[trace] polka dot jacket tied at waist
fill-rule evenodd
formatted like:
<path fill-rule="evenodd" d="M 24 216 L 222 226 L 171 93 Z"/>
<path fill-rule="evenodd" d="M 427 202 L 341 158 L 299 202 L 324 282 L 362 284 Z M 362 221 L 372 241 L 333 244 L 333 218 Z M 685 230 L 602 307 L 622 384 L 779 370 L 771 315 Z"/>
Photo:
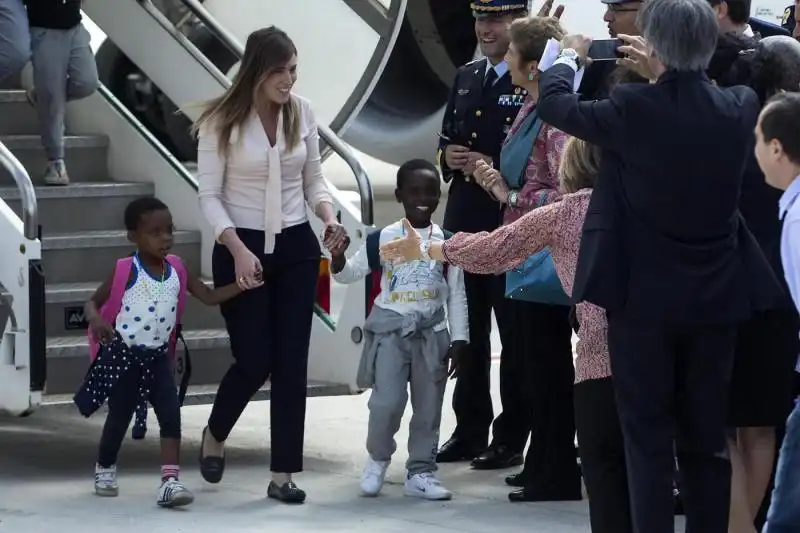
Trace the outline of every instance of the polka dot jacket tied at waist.
<path fill-rule="evenodd" d="M 443 244 L 443 251 L 449 263 L 461 267 L 467 272 L 479 274 L 501 274 L 517 266 L 530 256 L 545 247 L 549 247 L 557 274 L 567 294 L 571 296 L 583 224 L 591 196 L 591 189 L 585 189 L 575 193 L 566 195 L 556 202 L 533 210 L 514 222 L 490 233 L 484 232 L 475 234 L 457 233 Z M 583 301 L 576 306 L 579 325 L 575 364 L 576 382 L 606 378 L 611 375 L 607 339 L 607 322 L 604 309 Z"/>
<path fill-rule="evenodd" d="M 166 259 L 163 276 L 157 280 L 148 273 L 136 256 L 123 258 L 117 261 L 108 299 L 99 310 L 103 319 L 115 326 L 116 334 L 112 343 L 101 346 L 89 330 L 89 356 L 92 364 L 83 384 L 74 397 L 74 401 L 82 415 L 88 417 L 98 410 L 112 394 L 121 377 L 127 372 L 139 372 L 133 439 L 143 439 L 146 432 L 147 404 L 154 378 L 154 364 L 157 358 L 168 357 L 174 361 L 177 338 L 186 297 L 187 273 L 180 258 L 170 254 Z M 180 392 L 181 403 L 186 391 L 190 374 L 188 350 L 185 355 L 186 365 Z"/>
<path fill-rule="evenodd" d="M 136 440 L 145 438 L 148 405 L 148 401 L 154 380 L 154 363 L 157 357 L 167 357 L 167 345 L 165 344 L 158 348 L 149 348 L 141 346 L 129 347 L 118 333 L 112 342 L 102 346 L 94 363 L 90 369 L 82 387 L 75 395 L 74 401 L 83 416 L 88 417 L 98 410 L 112 394 L 121 376 L 128 372 L 135 372 L 139 374 L 134 424 L 132 430 L 132 438 Z"/>

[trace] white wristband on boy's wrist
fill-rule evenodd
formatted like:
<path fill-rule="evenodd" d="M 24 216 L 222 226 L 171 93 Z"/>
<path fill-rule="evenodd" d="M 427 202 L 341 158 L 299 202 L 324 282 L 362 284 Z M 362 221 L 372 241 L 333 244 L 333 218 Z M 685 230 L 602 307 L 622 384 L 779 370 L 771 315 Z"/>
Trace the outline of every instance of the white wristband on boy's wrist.
<path fill-rule="evenodd" d="M 428 241 L 423 241 L 420 245 L 421 260 L 431 261 L 431 257 L 429 253 L 431 244 L 430 240 L 426 240 Z"/>

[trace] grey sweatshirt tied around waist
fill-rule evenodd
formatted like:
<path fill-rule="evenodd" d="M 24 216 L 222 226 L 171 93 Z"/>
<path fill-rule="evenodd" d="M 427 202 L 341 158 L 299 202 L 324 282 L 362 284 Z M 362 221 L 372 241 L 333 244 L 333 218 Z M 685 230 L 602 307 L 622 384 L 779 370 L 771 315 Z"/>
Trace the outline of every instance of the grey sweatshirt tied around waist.
<path fill-rule="evenodd" d="M 441 308 L 431 316 L 427 317 L 418 312 L 402 314 L 374 305 L 364 325 L 365 336 L 363 349 L 357 375 L 357 385 L 362 388 L 369 388 L 373 386 L 375 375 L 375 365 L 378 348 L 381 339 L 388 336 L 395 336 L 394 343 L 385 343 L 382 349 L 398 349 L 402 346 L 409 351 L 421 350 L 429 369 L 433 373 L 442 366 L 443 356 L 437 336 L 438 332 L 433 329 L 445 321 L 445 308 Z M 446 328 L 441 331 L 447 332 Z"/>

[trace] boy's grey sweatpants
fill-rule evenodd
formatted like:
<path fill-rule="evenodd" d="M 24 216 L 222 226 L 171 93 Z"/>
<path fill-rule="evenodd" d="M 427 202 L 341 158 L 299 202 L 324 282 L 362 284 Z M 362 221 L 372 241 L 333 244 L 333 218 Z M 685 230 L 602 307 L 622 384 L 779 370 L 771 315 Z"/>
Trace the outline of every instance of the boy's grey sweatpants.
<path fill-rule="evenodd" d="M 367 451 L 375 461 L 388 461 L 396 450 L 395 436 L 400 426 L 408 398 L 408 385 L 410 381 L 412 415 L 409 431 L 407 469 L 410 475 L 437 471 L 436 456 L 439 443 L 439 430 L 444 395 L 447 379 L 447 365 L 445 358 L 450 342 L 449 332 L 445 329 L 434 333 L 439 352 L 436 356 L 439 364 L 431 365 L 430 354 L 425 354 L 423 348 L 425 343 L 420 333 L 405 338 L 396 332 L 379 336 L 374 367 L 374 381 L 368 407 L 370 411 L 367 442 Z"/>
<path fill-rule="evenodd" d="M 87 97 L 96 91 L 99 83 L 96 63 L 90 44 L 90 34 L 81 23 L 69 30 L 50 29 L 37 27 L 30 27 L 32 61 L 38 113 L 43 145 L 49 160 L 64 159 L 64 121 L 67 102 Z"/>
<path fill-rule="evenodd" d="M 31 52 L 30 47 L 30 37 L 26 10 L 23 4 L 23 0 L 0 0 L 0 82 L 7 77 L 20 71 L 30 59 Z"/>

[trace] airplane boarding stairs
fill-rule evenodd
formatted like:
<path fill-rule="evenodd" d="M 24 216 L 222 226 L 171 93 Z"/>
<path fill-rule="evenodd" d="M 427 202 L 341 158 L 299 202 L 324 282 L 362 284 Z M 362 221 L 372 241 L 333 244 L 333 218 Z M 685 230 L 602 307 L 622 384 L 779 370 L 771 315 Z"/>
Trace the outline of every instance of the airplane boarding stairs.
<path fill-rule="evenodd" d="M 33 180 L 42 232 L 41 256 L 46 282 L 44 297 L 46 346 L 46 383 L 44 394 L 30 390 L 30 368 L 18 375 L 24 384 L 0 383 L 0 409 L 24 415 L 41 405 L 67 405 L 88 369 L 88 351 L 83 304 L 110 271 L 116 259 L 132 252 L 122 221 L 123 208 L 135 197 L 156 195 L 170 206 L 177 228 L 173 252 L 183 258 L 190 271 L 210 277 L 210 252 L 214 239 L 198 212 L 196 195 L 197 183 L 189 170 L 169 153 L 105 87 L 87 99 L 69 104 L 67 120 L 66 161 L 72 182 L 68 187 L 47 187 L 41 180 L 46 161 L 38 132 L 36 112 L 28 102 L 17 78 L 0 87 L 0 141 L 17 157 Z M 160 85 L 174 102 L 194 102 L 221 93 L 231 82 L 171 30 L 171 25 L 150 3 L 124 0 L 86 0 L 83 9 L 111 36 L 122 34 L 116 42 L 131 57 L 144 57 L 139 65 L 152 79 L 171 80 Z M 330 281 L 324 259 L 317 310 L 314 318 L 309 364 L 309 396 L 357 393 L 355 378 L 368 290 L 366 283 L 344 288 L 342 308 L 335 320 L 330 316 Z M 219 311 L 190 298 L 183 321 L 185 338 L 192 358 L 192 378 L 186 404 L 211 402 L 218 383 L 231 361 L 228 340 Z M 319 127 L 328 146 L 347 162 L 359 183 L 361 210 L 353 206 L 352 197 L 331 187 L 337 210 L 357 249 L 364 236 L 364 228 L 372 223 L 372 195 L 368 177 L 344 144 L 325 126 Z M 21 193 L 4 170 L 0 169 L 0 198 L 18 215 L 22 214 Z M 5 291 L 6 300 L 0 307 L 0 323 L 11 329 L 9 293 Z M 254 399 L 269 399 L 269 384 L 265 386 Z M 310 214 L 315 231 L 322 225 Z M 181 357 L 175 373 L 184 371 Z M 28 398 L 27 404 L 19 399 L 22 390 Z M 4 286 L 11 286 L 10 278 L 0 280 Z M 0 349 L 0 366 L 5 362 Z"/>

